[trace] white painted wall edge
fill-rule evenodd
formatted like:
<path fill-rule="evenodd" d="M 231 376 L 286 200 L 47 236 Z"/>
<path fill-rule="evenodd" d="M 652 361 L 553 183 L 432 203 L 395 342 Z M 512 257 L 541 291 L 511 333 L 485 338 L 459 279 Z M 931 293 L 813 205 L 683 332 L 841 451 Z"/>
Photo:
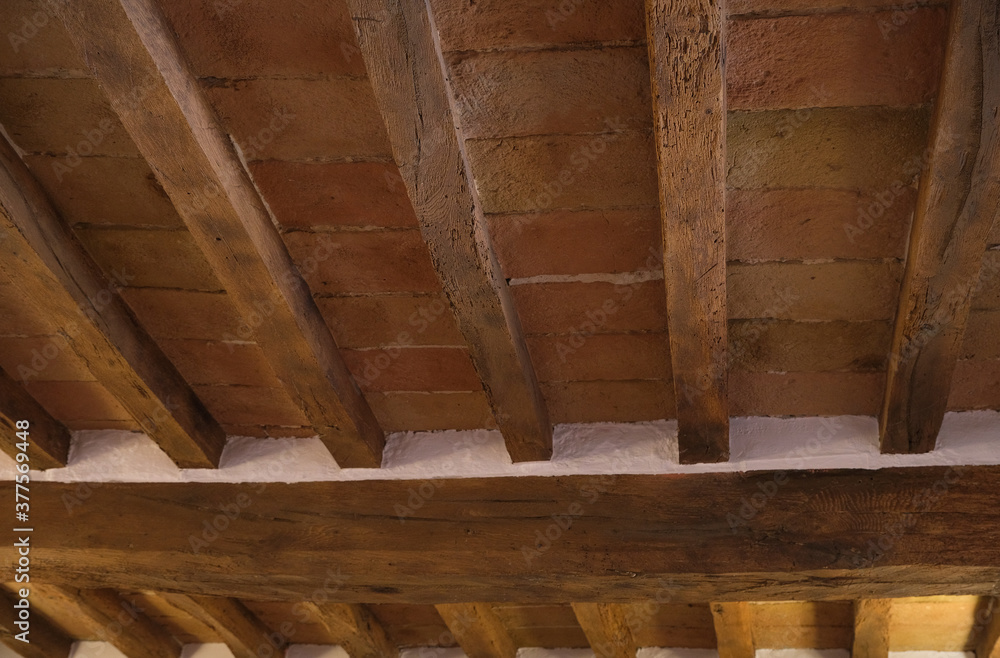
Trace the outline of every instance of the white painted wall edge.
<path fill-rule="evenodd" d="M 83 431 L 74 433 L 68 467 L 31 473 L 34 481 L 84 482 L 285 482 L 533 476 L 728 472 L 816 469 L 873 469 L 930 465 L 1000 465 L 1000 411 L 977 411 L 946 414 L 936 451 L 914 455 L 885 455 L 878 452 L 876 419 L 870 417 L 848 416 L 816 418 L 735 418 L 731 420 L 731 461 L 724 463 L 683 465 L 678 462 L 676 421 L 619 424 L 613 423 L 559 425 L 555 427 L 551 461 L 512 464 L 500 433 L 493 430 L 399 433 L 388 436 L 381 469 L 340 469 L 319 439 L 259 439 L 233 436 L 227 443 L 219 469 L 180 469 L 144 434 L 118 431 Z M 6 455 L 0 455 L 0 480 L 12 480 L 16 474 L 15 463 Z"/>

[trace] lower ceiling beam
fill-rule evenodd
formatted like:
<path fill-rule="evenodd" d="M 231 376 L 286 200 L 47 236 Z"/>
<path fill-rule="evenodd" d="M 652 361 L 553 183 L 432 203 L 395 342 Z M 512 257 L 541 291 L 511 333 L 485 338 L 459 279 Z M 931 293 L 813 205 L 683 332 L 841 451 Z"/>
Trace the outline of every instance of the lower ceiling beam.
<path fill-rule="evenodd" d="M 65 426 L 50 415 L 27 391 L 24 387 L 4 371 L 0 369 L 0 448 L 14 460 L 21 451 L 17 444 L 24 443 L 18 433 L 23 432 L 25 428 L 17 426 L 19 421 L 28 420 L 27 435 L 29 464 L 32 469 L 40 470 L 63 467 L 67 462 L 71 435 Z"/>
<path fill-rule="evenodd" d="M 439 604 L 435 606 L 453 636 L 468 658 L 516 658 L 518 647 L 501 620 L 488 603 L 456 603 L 454 604 Z"/>
<path fill-rule="evenodd" d="M 852 658 L 888 658 L 889 648 L 889 628 L 892 603 L 891 599 L 862 599 L 854 602 L 854 635 L 852 647 Z"/>
<path fill-rule="evenodd" d="M 638 648 L 627 620 L 627 616 L 624 606 L 617 604 L 593 603 L 573 603 L 572 607 L 578 622 L 583 630 L 591 647 L 597 658 L 635 658 Z"/>
<path fill-rule="evenodd" d="M 716 635 L 719 658 L 755 658 L 755 643 L 753 635 L 753 621 L 751 604 L 747 602 L 731 602 L 727 603 L 711 603 L 711 608 Z"/>
<path fill-rule="evenodd" d="M 992 598 L 989 602 L 987 619 L 982 629 L 980 636 L 977 641 L 976 652 L 976 658 L 1000 658 L 1000 599 L 996 598 Z"/>
<path fill-rule="evenodd" d="M 351 658 L 397 658 L 400 650 L 390 639 L 384 627 L 366 606 L 358 604 L 338 603 L 316 603 L 308 602 L 301 604 L 328 632 L 332 640 L 343 648 Z"/>
<path fill-rule="evenodd" d="M 198 596 L 190 596 L 172 593 L 159 593 L 155 594 L 171 606 L 187 614 L 213 630 L 222 640 L 236 658 L 258 658 L 262 656 L 273 656 L 277 658 L 284 656 L 287 639 L 279 633 L 273 632 L 240 601 L 233 599 Z"/>
<path fill-rule="evenodd" d="M 36 610 L 31 610 L 27 635 L 22 635 L 25 631 L 14 622 L 21 621 L 18 616 L 19 610 L 14 607 L 21 598 L 3 590 L 0 594 L 0 642 L 24 658 L 68 658 L 74 641 L 50 622 Z M 17 638 L 20 634 L 26 641 Z"/>

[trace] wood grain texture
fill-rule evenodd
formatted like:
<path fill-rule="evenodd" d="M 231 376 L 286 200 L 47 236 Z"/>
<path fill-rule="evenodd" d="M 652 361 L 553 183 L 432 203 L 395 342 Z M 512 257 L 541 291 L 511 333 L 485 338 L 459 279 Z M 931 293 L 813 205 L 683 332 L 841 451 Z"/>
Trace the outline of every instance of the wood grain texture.
<path fill-rule="evenodd" d="M 161 590 L 247 599 L 303 600 L 334 573 L 344 576 L 330 601 L 381 603 L 443 603 L 479 601 L 627 603 L 652 596 L 678 603 L 792 600 L 852 600 L 863 596 L 992 595 L 1000 576 L 1000 549 L 993 537 L 1000 518 L 994 495 L 1000 482 L 999 466 L 949 467 L 941 466 L 876 470 L 445 479 L 418 513 L 401 523 L 398 509 L 412 496 L 413 481 L 370 481 L 267 484 L 267 496 L 252 495 L 252 505 L 218 533 L 212 526 L 250 485 L 215 483 L 104 483 L 81 491 L 79 483 L 34 482 L 32 489 L 32 520 L 35 524 L 32 574 L 42 580 L 133 591 Z M 776 492 L 761 509 L 744 507 L 768 491 Z M 0 546 L 0 566 L 12 564 L 14 548 Z M 13 484 L 0 482 L 0 496 L 13 497 Z M 577 509 L 567 530 L 556 522 Z"/>
<path fill-rule="evenodd" d="M 345 365 L 330 332 L 228 136 L 223 131 L 174 40 L 173 33 L 152 0 L 91 0 L 62 5 L 59 14 L 120 118 L 223 285 L 287 393 L 302 410 L 342 467 L 379 467 L 385 436 Z M 241 327 L 234 326 L 230 333 L 236 336 Z"/>
<path fill-rule="evenodd" d="M 627 620 L 627 611 L 623 606 L 615 604 L 593 603 L 573 603 L 572 607 L 578 622 L 582 628 L 593 651 L 598 658 L 635 658 L 637 647 Z"/>
<path fill-rule="evenodd" d="M 31 642 L 23 642 L 15 637 L 24 631 L 13 624 L 17 620 L 13 606 L 19 597 L 14 597 L 11 592 L 5 590 L 0 593 L 0 642 L 24 658 L 68 658 L 74 640 L 56 627 L 36 610 L 31 613 L 28 638 Z"/>
<path fill-rule="evenodd" d="M 753 658 L 755 654 L 755 644 L 753 634 L 753 612 L 748 602 L 717 603 L 710 604 L 716 633 L 717 647 L 720 658 Z"/>
<path fill-rule="evenodd" d="M 212 629 L 232 652 L 236 658 L 258 658 L 263 655 L 279 657 L 284 656 L 287 639 L 279 633 L 275 633 L 262 622 L 240 601 L 233 599 L 198 596 L 190 596 L 172 593 L 164 593 L 155 595 L 162 598 L 166 603 L 196 619 Z"/>
<path fill-rule="evenodd" d="M 35 306 L 38 313 L 52 319 L 73 351 L 85 362 L 92 375 L 119 401 L 141 427 L 181 467 L 216 467 L 226 440 L 224 432 L 166 356 L 137 320 L 119 295 L 120 283 L 112 280 L 102 272 L 57 213 L 44 192 L 5 138 L 0 141 L 0 229 L 6 238 L 0 241 L 0 270 L 27 303 Z"/>
<path fill-rule="evenodd" d="M 111 644 L 128 658 L 177 658 L 182 647 L 175 638 L 136 607 L 110 589 L 79 590 L 75 588 L 36 584 L 32 579 L 33 596 L 43 598 L 51 605 L 56 605 L 74 617 L 74 622 L 90 628 L 89 637 Z"/>
<path fill-rule="evenodd" d="M 889 630 L 892 603 L 891 599 L 862 599 L 855 602 L 854 637 L 852 647 L 852 658 L 888 658 L 890 645 Z"/>
<path fill-rule="evenodd" d="M 973 293 L 976 287 L 989 231 L 1000 209 L 1000 123 L 997 116 L 1000 99 L 1000 7 L 989 0 L 962 0 L 951 3 L 951 22 L 945 65 L 933 119 L 928 164 L 921 176 L 904 277 L 897 314 L 880 425 L 881 449 L 889 453 L 927 452 L 933 449 L 942 423 L 956 363 L 959 356 Z"/>
<path fill-rule="evenodd" d="M 431 20 L 424 3 L 401 0 L 349 0 L 361 52 L 390 138 L 394 157 L 416 213 L 437 274 L 449 301 L 513 461 L 547 460 L 551 455 L 551 425 L 503 272 L 497 261 L 464 149 L 464 139 L 457 124 L 449 86 Z"/>
<path fill-rule="evenodd" d="M 5 372 L 0 369 L 0 449 L 15 459 L 20 451 L 16 446 L 18 442 L 16 422 L 20 420 L 29 420 L 29 454 L 31 468 L 41 470 L 66 466 L 70 441 L 70 433 L 64 425 L 54 418 L 29 394 L 25 388 Z"/>
<path fill-rule="evenodd" d="M 668 329 L 678 422 L 680 458 L 682 463 L 727 461 L 729 454 L 725 217 L 726 109 L 723 46 L 725 37 L 722 0 L 646 0 L 646 15 L 662 227 Z"/>
<path fill-rule="evenodd" d="M 976 650 L 976 658 L 1000 658 L 1000 599 L 996 598 L 992 598 L 988 602 L 986 610 L 988 610 L 988 616 L 983 626 L 977 639 Z"/>
<path fill-rule="evenodd" d="M 394 658 L 399 655 L 399 649 L 390 639 L 383 625 L 366 606 L 358 604 L 336 603 L 314 603 L 308 602 L 302 604 L 327 630 L 333 641 L 343 647 L 352 658 Z"/>
<path fill-rule="evenodd" d="M 515 658 L 518 648 L 501 620 L 488 603 L 453 603 L 451 604 L 439 604 L 435 606 L 453 636 L 468 658 Z"/>

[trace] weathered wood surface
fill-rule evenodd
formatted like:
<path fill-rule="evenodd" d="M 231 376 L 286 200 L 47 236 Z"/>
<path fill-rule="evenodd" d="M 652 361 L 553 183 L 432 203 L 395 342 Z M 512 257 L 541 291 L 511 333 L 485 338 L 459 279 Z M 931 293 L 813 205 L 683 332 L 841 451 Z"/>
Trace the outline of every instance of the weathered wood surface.
<path fill-rule="evenodd" d="M 54 418 L 27 392 L 25 388 L 5 372 L 0 369 L 0 448 L 14 459 L 21 450 L 15 445 L 21 442 L 16 433 L 20 431 L 15 424 L 20 420 L 29 420 L 28 439 L 29 447 L 27 451 L 31 468 L 41 470 L 65 466 L 68 456 L 70 433 L 64 425 Z"/>
<path fill-rule="evenodd" d="M 721 0 L 685 2 L 674 0 L 646 0 L 647 42 L 650 64 L 663 244 L 663 260 L 667 305 L 667 318 L 679 433 L 680 458 L 683 463 L 727 461 L 729 454 L 725 220 L 726 110 L 723 48 L 725 23 Z"/>
<path fill-rule="evenodd" d="M 216 467 L 226 440 L 224 432 L 118 294 L 121 284 L 106 277 L 52 206 L 44 191 L 6 140 L 0 138 L 0 227 L 5 239 L 0 240 L 0 270 L 26 301 L 61 328 L 66 343 L 86 364 L 92 375 L 115 397 L 150 437 L 181 467 Z"/>
<path fill-rule="evenodd" d="M 366 606 L 358 604 L 336 603 L 318 603 L 308 602 L 302 604 L 326 629 L 334 642 L 344 648 L 352 658 L 394 658 L 399 655 L 399 650 L 391 640 L 382 624 Z"/>
<path fill-rule="evenodd" d="M 165 593 L 156 595 L 175 608 L 184 612 L 213 630 L 236 658 L 258 658 L 263 655 L 278 657 L 284 656 L 287 639 L 279 632 L 274 632 L 251 612 L 242 602 L 232 599 Z"/>
<path fill-rule="evenodd" d="M 350 373 L 327 326 L 233 146 L 207 102 L 154 1 L 147 0 L 90 0 L 60 5 L 60 15 L 111 104 L 225 288 L 291 399 L 299 406 L 342 467 L 379 467 L 385 436 Z M 233 327 L 233 336 L 242 328 Z"/>
<path fill-rule="evenodd" d="M 730 602 L 728 603 L 713 603 L 711 607 L 716 634 L 717 648 L 720 658 L 753 658 L 755 654 L 755 645 L 753 633 L 753 610 L 748 602 Z"/>
<path fill-rule="evenodd" d="M 33 577 L 85 587 L 162 590 L 253 599 L 299 599 L 336 575 L 339 579 L 330 601 L 447 603 L 484 601 L 629 602 L 651 597 L 670 602 L 721 602 L 747 600 L 827 600 L 943 594 L 996 594 L 1000 577 L 1000 506 L 996 505 L 1000 466 L 940 467 L 902 469 L 790 472 L 445 479 L 415 515 L 401 514 L 415 484 L 405 481 L 322 482 L 293 484 L 129 483 L 33 483 Z M 10 568 L 14 548 L 0 548 L 0 565 Z M 12 496 L 12 483 L 4 483 L 0 495 Z"/>
<path fill-rule="evenodd" d="M 46 618 L 36 611 L 32 613 L 27 643 L 17 639 L 17 635 L 24 631 L 13 623 L 18 620 L 14 606 L 17 599 L 4 590 L 0 596 L 0 642 L 24 658 L 68 658 L 72 646 L 73 640 L 56 627 Z"/>
<path fill-rule="evenodd" d="M 628 613 L 624 606 L 617 604 L 591 603 L 573 603 L 572 607 L 577 619 L 587 638 L 589 643 L 597 658 L 635 658 L 635 653 L 638 648 L 628 622 Z"/>
<path fill-rule="evenodd" d="M 455 111 L 425 4 L 403 0 L 349 0 L 358 40 L 391 143 L 394 157 L 414 208 L 433 263 L 456 318 L 513 461 L 547 460 L 551 455 L 552 428 L 503 272 L 498 265 L 469 167 L 460 130 L 456 130 Z"/>
<path fill-rule="evenodd" d="M 925 452 L 933 449 L 942 423 L 974 293 L 976 288 L 989 232 L 1000 210 L 1000 55 L 1000 6 L 988 0 L 957 0 L 951 4 L 951 26 L 945 66 L 934 114 L 928 164 L 921 177 L 889 362 L 886 390 L 880 422 L 882 451 L 892 453 Z"/>
<path fill-rule="evenodd" d="M 452 603 L 436 605 L 436 609 L 459 645 L 468 658 L 515 658 L 518 647 L 500 618 L 492 609 L 489 603 Z"/>
<path fill-rule="evenodd" d="M 854 635 L 852 647 L 852 658 L 888 658 L 890 646 L 890 618 L 893 602 L 889 599 L 862 599 L 855 602 L 855 612 Z"/>

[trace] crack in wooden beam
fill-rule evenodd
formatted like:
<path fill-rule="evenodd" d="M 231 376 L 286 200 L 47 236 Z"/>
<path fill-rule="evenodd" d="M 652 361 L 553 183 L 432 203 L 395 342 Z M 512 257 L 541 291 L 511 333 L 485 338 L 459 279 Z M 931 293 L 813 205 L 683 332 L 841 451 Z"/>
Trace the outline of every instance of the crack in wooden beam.
<path fill-rule="evenodd" d="M 142 428 L 181 468 L 217 467 L 225 443 L 226 435 L 167 357 L 139 323 L 119 294 L 120 285 L 106 277 L 58 214 L 40 186 L 5 138 L 0 140 L 0 229 L 6 233 L 0 243 L 0 270 L 25 301 L 60 327 L 64 341 L 86 364 L 92 375 L 114 396 Z M 50 426 L 45 430 L 58 437 L 58 430 Z"/>
<path fill-rule="evenodd" d="M 679 455 L 682 463 L 727 461 L 729 454 L 729 429 L 725 231 L 726 111 L 724 61 L 724 18 L 721 0 L 695 0 L 686 3 L 673 0 L 646 0 L 646 22 L 657 157 L 668 331 L 678 424 Z"/>
<path fill-rule="evenodd" d="M 881 450 L 889 454 L 933 451 L 945 412 L 954 374 L 991 227 L 1000 209 L 1000 122 L 997 115 L 1000 104 L 1000 21 L 997 4 L 988 0 L 955 0 L 951 5 L 951 20 L 946 58 L 933 118 L 927 167 L 921 176 L 890 355 L 880 426 Z"/>
<path fill-rule="evenodd" d="M 547 460 L 551 455 L 552 433 L 550 422 L 505 278 L 496 258 L 466 156 L 441 55 L 426 3 L 413 0 L 349 0 L 356 34 L 398 167 L 416 214 L 435 269 L 451 306 L 513 461 Z"/>
<path fill-rule="evenodd" d="M 298 405 L 342 467 L 379 467 L 384 444 L 384 434 L 349 371 L 301 273 L 297 269 L 252 181 L 180 52 L 174 36 L 153 0 L 83 0 L 59 5 L 58 13 L 105 94 L 235 305 L 289 396 Z"/>

